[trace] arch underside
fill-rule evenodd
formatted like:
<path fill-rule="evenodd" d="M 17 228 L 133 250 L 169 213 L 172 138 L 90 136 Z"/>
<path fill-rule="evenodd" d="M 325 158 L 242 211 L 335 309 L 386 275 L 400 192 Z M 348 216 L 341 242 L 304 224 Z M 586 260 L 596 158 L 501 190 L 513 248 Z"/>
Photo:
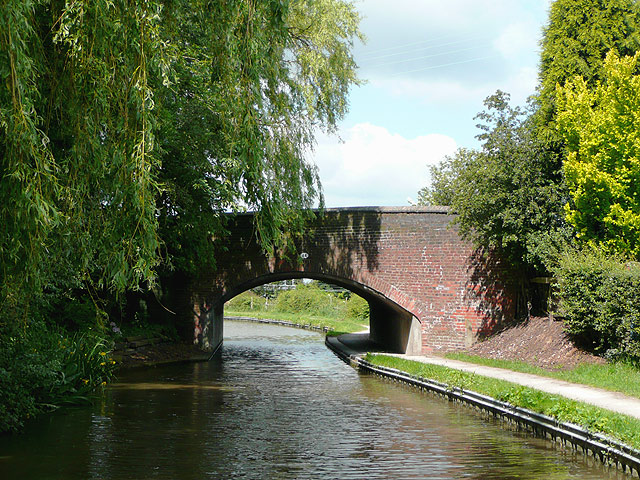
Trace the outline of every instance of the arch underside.
<path fill-rule="evenodd" d="M 231 287 L 218 299 L 211 312 L 217 311 L 219 316 L 223 318 L 224 303 L 241 293 L 247 290 L 266 284 L 283 280 L 307 278 L 333 284 L 346 289 L 364 298 L 369 303 L 370 317 L 370 328 L 369 337 L 385 351 L 396 353 L 421 354 L 421 325 L 415 315 L 380 292 L 368 286 L 354 280 L 323 273 L 304 271 L 287 271 L 266 274 L 253 278 Z M 213 321 L 222 321 L 220 318 Z"/>

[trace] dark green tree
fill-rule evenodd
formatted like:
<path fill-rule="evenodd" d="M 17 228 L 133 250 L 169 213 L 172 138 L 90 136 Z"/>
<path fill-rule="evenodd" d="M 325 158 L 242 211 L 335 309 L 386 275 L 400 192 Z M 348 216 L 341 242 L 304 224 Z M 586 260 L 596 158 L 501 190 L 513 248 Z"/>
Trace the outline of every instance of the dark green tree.
<path fill-rule="evenodd" d="M 486 109 L 475 117 L 481 122 L 478 126 L 482 132 L 478 137 L 483 143 L 479 150 L 461 149 L 432 170 L 433 185 L 421 191 L 420 198 L 426 204 L 449 204 L 458 215 L 456 219 L 462 234 L 473 241 L 476 246 L 496 250 L 511 269 L 520 274 L 534 274 L 543 272 L 548 250 L 553 246 L 555 235 L 563 230 L 563 186 L 551 181 L 546 171 L 546 152 L 531 126 L 530 112 L 509 106 L 509 95 L 499 91 L 485 100 Z"/>
<path fill-rule="evenodd" d="M 594 85 L 603 78 L 603 66 L 607 53 L 612 49 L 623 55 L 633 54 L 640 46 L 640 4 L 634 0 L 555 0 L 551 5 L 548 23 L 543 32 L 538 91 L 525 111 L 508 107 L 507 98 L 501 92 L 487 100 L 488 111 L 479 114 L 482 145 L 480 150 L 461 150 L 432 170 L 433 185 L 421 191 L 420 201 L 428 203 L 449 203 L 458 212 L 461 229 L 480 246 L 501 249 L 515 268 L 540 272 L 551 260 L 556 246 L 572 236 L 565 225 L 563 207 L 568 200 L 562 169 L 565 154 L 562 139 L 556 127 L 557 110 L 556 89 L 580 74 L 588 85 Z"/>
<path fill-rule="evenodd" d="M 569 144 L 558 123 L 559 109 L 558 96 L 563 87 L 580 79 L 585 88 L 591 89 L 606 81 L 605 62 L 608 54 L 613 53 L 622 56 L 633 56 L 640 48 L 640 3 L 636 0 L 555 0 L 551 5 L 548 24 L 543 31 L 538 89 L 535 98 L 535 111 L 533 117 L 533 125 L 545 155 L 544 168 L 550 184 L 563 185 L 563 202 L 566 206 L 574 194 L 572 185 L 567 186 L 567 157 L 575 147 Z M 576 227 L 576 222 L 570 219 L 569 224 Z"/>
<path fill-rule="evenodd" d="M 602 78 L 602 68 L 607 54 L 611 50 L 622 56 L 633 56 L 640 47 L 640 3 L 636 0 L 555 0 L 550 7 L 548 23 L 543 30 L 540 61 L 539 82 L 537 94 L 536 128 L 544 141 L 550 142 L 550 147 L 559 153 L 561 141 L 556 131 L 556 117 L 557 113 L 556 94 L 557 85 L 563 86 L 568 81 L 580 75 L 590 87 Z"/>

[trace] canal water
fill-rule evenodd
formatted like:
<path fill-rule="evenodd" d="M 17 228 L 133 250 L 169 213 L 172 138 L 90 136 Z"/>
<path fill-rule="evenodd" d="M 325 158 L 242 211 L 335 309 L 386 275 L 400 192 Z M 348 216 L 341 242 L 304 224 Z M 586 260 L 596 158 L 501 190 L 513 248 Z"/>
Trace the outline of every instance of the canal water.
<path fill-rule="evenodd" d="M 64 409 L 30 424 L 23 435 L 0 437 L 0 480 L 92 479 L 127 480 L 160 479 L 398 479 L 603 479 L 628 478 L 579 455 L 523 433 L 508 431 L 466 407 L 376 377 L 360 374 L 333 355 L 324 345 L 321 334 L 270 325 L 226 321 L 223 351 L 208 363 L 186 364 L 123 372 L 116 383 L 108 388 L 103 399 L 92 407 Z"/>

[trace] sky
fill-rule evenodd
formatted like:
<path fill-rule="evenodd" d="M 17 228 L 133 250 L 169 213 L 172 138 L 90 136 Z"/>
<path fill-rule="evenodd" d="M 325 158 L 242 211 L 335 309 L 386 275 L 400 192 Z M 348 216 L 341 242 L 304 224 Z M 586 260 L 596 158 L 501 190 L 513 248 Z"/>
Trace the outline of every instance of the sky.
<path fill-rule="evenodd" d="M 429 168 L 461 147 L 478 147 L 475 115 L 483 109 L 483 100 L 499 89 L 510 93 L 513 105 L 524 105 L 528 96 L 536 91 L 540 33 L 547 19 L 550 0 L 360 0 L 355 3 L 362 16 L 361 29 L 367 38 L 366 44 L 356 43 L 354 53 L 364 85 L 353 88 L 349 96 L 350 112 L 340 124 L 338 134 L 330 136 L 318 131 L 316 147 L 309 157 L 318 167 L 327 207 L 360 206 L 406 206 L 415 201 L 419 190 L 430 183 Z"/>

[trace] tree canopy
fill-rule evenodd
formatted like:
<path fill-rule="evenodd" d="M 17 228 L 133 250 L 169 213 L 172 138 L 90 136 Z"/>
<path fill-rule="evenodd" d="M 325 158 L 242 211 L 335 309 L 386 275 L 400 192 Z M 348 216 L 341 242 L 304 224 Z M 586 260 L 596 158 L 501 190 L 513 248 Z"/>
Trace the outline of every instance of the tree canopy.
<path fill-rule="evenodd" d="M 235 10 L 219 6 L 212 18 L 192 13 L 192 4 L 185 2 L 177 14 L 181 20 L 175 36 L 185 54 L 173 56 L 172 65 L 178 79 L 171 89 L 162 90 L 160 137 L 162 158 L 161 181 L 165 187 L 159 203 L 161 236 L 178 268 L 192 269 L 212 264 L 211 237 L 222 233 L 221 213 L 229 209 L 246 208 L 256 210 L 256 229 L 262 243 L 268 247 L 283 240 L 282 230 L 292 228 L 300 218 L 300 209 L 311 207 L 321 197 L 316 169 L 305 160 L 305 153 L 313 145 L 314 128 L 321 126 L 331 131 L 346 111 L 348 87 L 356 82 L 355 65 L 350 53 L 353 40 L 359 37 L 357 14 L 350 3 L 339 0 L 295 1 L 289 2 L 257 2 L 252 9 L 246 9 L 246 2 L 236 2 Z M 211 38 L 226 39 L 211 49 Z"/>
<path fill-rule="evenodd" d="M 557 111 L 556 100 L 556 85 L 563 85 L 577 75 L 581 76 L 588 85 L 593 85 L 602 78 L 602 67 L 606 56 L 611 49 L 622 55 L 633 55 L 640 47 L 640 3 L 636 0 L 555 0 L 550 7 L 548 24 L 544 27 L 541 45 L 539 83 L 536 98 L 538 103 L 536 128 L 545 141 L 560 142 L 555 126 L 555 119 Z"/>
<path fill-rule="evenodd" d="M 150 0 L 132 3 L 119 0 L 35 1 L 7 1 L 0 11 L 0 218 L 0 265 L 3 299 L 22 288 L 38 291 L 62 264 L 74 281 L 119 291 L 152 281 L 160 261 L 170 255 L 178 268 L 188 268 L 196 255 L 205 255 L 213 236 L 223 234 L 221 212 L 246 208 L 258 209 L 256 231 L 265 247 L 278 243 L 282 229 L 297 222 L 300 209 L 322 199 L 316 168 L 305 160 L 305 152 L 313 146 L 315 127 L 331 131 L 346 111 L 348 87 L 357 82 L 351 48 L 359 33 L 359 17 L 350 0 L 228 0 L 220 2 L 176 0 Z"/>
<path fill-rule="evenodd" d="M 587 96 L 586 92 L 605 82 L 608 66 L 605 59 L 609 51 L 622 55 L 633 55 L 640 47 L 640 3 L 635 0 L 555 0 L 550 7 L 548 24 L 543 28 L 538 88 L 526 110 L 509 107 L 506 96 L 500 92 L 486 100 L 487 111 L 480 114 L 482 147 L 478 150 L 463 149 L 432 170 L 433 185 L 421 192 L 420 202 L 450 203 L 457 212 L 462 232 L 481 246 L 500 249 L 516 268 L 541 272 L 554 261 L 552 257 L 560 244 L 573 238 L 572 228 L 577 227 L 583 238 L 594 238 L 595 230 L 585 225 L 586 218 L 579 211 L 589 202 L 583 182 L 594 176 L 584 171 L 594 164 L 584 158 L 588 142 L 595 141 L 598 148 L 606 148 L 604 135 L 598 131 L 592 117 L 604 114 L 589 113 L 587 106 L 589 102 L 595 113 L 598 100 Z M 608 127 L 614 128 L 607 140 L 625 141 L 618 136 L 621 128 L 632 138 L 636 128 L 623 117 L 618 120 L 628 123 L 623 127 L 611 118 Z M 579 89 L 582 104 L 572 100 L 571 113 L 560 111 L 567 108 L 567 99 L 558 100 L 558 92 L 574 92 L 577 97 Z M 630 197 L 615 221 L 620 223 L 623 215 L 630 221 Z M 567 84 L 572 85 L 577 75 L 582 79 L 580 85 L 557 89 Z M 570 200 L 568 224 L 565 220 L 564 206 Z M 620 181 L 629 183 L 630 176 L 622 172 Z M 563 117 L 563 127 L 558 129 L 559 115 Z M 602 167 L 597 174 L 602 178 Z M 583 144 L 577 145 L 577 136 Z M 595 215 L 601 219 L 607 215 Z"/>
<path fill-rule="evenodd" d="M 581 240 L 602 246 L 610 252 L 640 257 L 640 145 L 637 140 L 640 129 L 640 77 L 638 73 L 638 62 L 640 54 L 621 58 L 612 51 L 607 57 L 601 74 L 602 79 L 591 89 L 583 77 L 578 77 L 558 89 L 558 127 L 566 144 L 567 156 L 563 166 L 571 200 L 565 207 L 568 221 L 575 227 L 578 236 Z"/>
<path fill-rule="evenodd" d="M 549 235 L 562 229 L 561 195 L 563 191 L 560 185 L 550 181 L 545 169 L 547 165 L 544 149 L 531 126 L 530 111 L 509 106 L 509 94 L 499 91 L 485 100 L 486 109 L 476 117 L 481 122 L 478 126 L 482 132 L 478 137 L 483 143 L 479 150 L 461 149 L 432 169 L 433 185 L 420 192 L 421 203 L 450 205 L 458 215 L 456 219 L 463 235 L 471 239 L 479 247 L 497 249 L 514 271 L 544 271 L 545 250 Z"/>

